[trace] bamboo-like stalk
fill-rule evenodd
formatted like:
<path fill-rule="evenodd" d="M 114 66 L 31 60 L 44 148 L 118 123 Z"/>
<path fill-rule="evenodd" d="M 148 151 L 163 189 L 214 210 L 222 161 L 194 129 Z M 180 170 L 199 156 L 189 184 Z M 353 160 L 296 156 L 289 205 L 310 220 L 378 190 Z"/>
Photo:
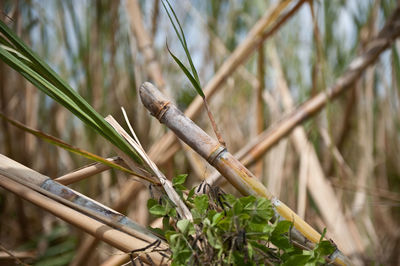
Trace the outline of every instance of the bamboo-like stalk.
<path fill-rule="evenodd" d="M 126 208 L 133 200 L 136 196 L 139 191 L 145 187 L 143 184 L 135 181 L 128 181 L 124 186 L 124 188 L 116 204 L 113 205 L 113 210 L 119 212 L 123 212 Z M 89 235 L 85 237 L 82 241 L 71 265 L 71 266 L 75 266 L 86 265 L 88 260 L 92 254 L 93 251 L 100 241 L 100 240 Z"/>
<path fill-rule="evenodd" d="M 273 196 L 263 184 L 259 182 L 255 176 L 246 168 L 231 154 L 215 140 L 209 136 L 188 118 L 167 99 L 150 83 L 146 82 L 140 88 L 139 92 L 144 106 L 149 110 L 151 114 L 168 127 L 181 139 L 191 147 L 204 158 L 213 166 L 240 192 L 244 195 L 256 195 L 270 199 L 278 218 L 293 221 L 293 236 L 305 246 L 311 246 L 320 240 L 321 235 L 303 220 L 287 206 L 277 198 Z M 339 250 L 335 255 L 335 261 L 339 264 L 344 264 L 346 259 Z"/>
<path fill-rule="evenodd" d="M 223 83 L 239 66 L 243 64 L 258 47 L 269 37 L 279 29 L 288 18 L 294 14 L 305 1 L 301 0 L 285 14 L 285 12 L 290 3 L 295 2 L 291 0 L 283 0 L 267 10 L 263 17 L 254 25 L 245 39 L 234 51 L 231 55 L 222 65 L 217 72 L 204 88 L 203 90 L 207 99 L 211 97 L 217 90 L 221 88 Z M 158 142 L 153 145 L 149 151 L 149 156 L 159 165 L 164 164 L 169 158 L 164 153 L 171 147 L 176 140 L 175 136 L 171 133 L 166 133 Z M 193 119 L 200 113 L 203 102 L 201 97 L 197 96 L 190 105 L 185 112 L 185 115 Z"/>
<path fill-rule="evenodd" d="M 0 154 L 0 174 L 7 177 L 12 180 L 30 188 L 43 194 L 50 198 L 92 217 L 96 218 L 102 222 L 133 236 L 148 244 L 158 240 L 158 238 L 140 226 L 135 223 L 127 217 L 85 196 L 69 188 L 64 186 L 37 172 L 16 162 L 5 156 Z"/>
<path fill-rule="evenodd" d="M 129 252 L 135 249 L 143 248 L 145 246 L 149 244 L 142 240 L 135 238 L 130 235 L 113 228 L 101 222 L 64 205 L 37 192 L 3 175 L 3 171 L 0 175 L 0 186 L 16 194 L 20 197 L 36 205 L 75 226 L 117 248 L 125 252 Z M 162 260 L 162 256 L 157 253 L 151 253 L 150 255 L 153 261 L 160 263 Z M 144 260 L 147 260 L 146 256 L 142 256 Z"/>

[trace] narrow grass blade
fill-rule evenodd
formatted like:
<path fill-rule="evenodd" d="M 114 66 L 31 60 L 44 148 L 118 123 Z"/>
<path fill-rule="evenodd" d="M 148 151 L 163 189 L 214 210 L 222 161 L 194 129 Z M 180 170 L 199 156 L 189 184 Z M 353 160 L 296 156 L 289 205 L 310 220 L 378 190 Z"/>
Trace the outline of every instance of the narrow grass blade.
<path fill-rule="evenodd" d="M 191 56 L 188 49 L 186 39 L 183 30 L 177 17 L 176 14 L 173 9 L 168 0 L 166 0 L 167 3 L 169 7 L 172 12 L 175 19 L 176 23 L 175 23 L 173 18 L 172 18 L 170 13 L 164 2 L 161 3 L 163 4 L 165 11 L 166 11 L 172 25 L 181 44 L 184 49 L 186 56 L 191 68 L 192 73 L 193 74 L 189 75 L 187 74 L 191 72 L 178 60 L 178 62 L 176 56 L 174 56 L 168 47 L 167 45 L 167 48 L 169 52 L 184 72 L 191 82 L 200 96 L 204 98 L 205 97 L 203 92 L 201 88 L 200 81 L 195 67 L 194 66 Z M 179 32 L 176 26 L 177 22 L 179 28 Z M 196 85 L 193 84 L 196 83 Z"/>
<path fill-rule="evenodd" d="M 199 84 L 192 75 L 189 71 L 183 64 L 170 50 L 167 43 L 167 49 L 170 54 L 175 61 L 185 74 L 194 87 L 198 94 L 199 94 L 204 100 L 205 96 Z"/>
<path fill-rule="evenodd" d="M 29 133 L 54 145 L 62 148 L 70 152 L 77 154 L 94 161 L 99 162 L 110 167 L 117 169 L 146 180 L 153 183 L 155 182 L 153 180 L 143 175 L 137 173 L 124 167 L 95 154 L 91 153 L 87 151 L 73 146 L 55 137 L 35 129 L 33 129 L 17 121 L 6 116 L 0 112 L 0 117 L 18 128 Z"/>
<path fill-rule="evenodd" d="M 195 67 L 193 63 L 188 49 L 186 39 L 183 30 L 179 21 L 174 10 L 168 0 L 166 0 L 167 3 L 172 12 L 176 22 L 178 24 L 180 31 L 180 36 L 172 19 L 164 3 L 163 4 L 166 11 L 170 20 L 174 27 L 175 31 L 179 38 L 184 49 L 188 60 L 191 67 L 192 72 L 195 79 L 198 83 L 201 88 L 200 81 Z"/>

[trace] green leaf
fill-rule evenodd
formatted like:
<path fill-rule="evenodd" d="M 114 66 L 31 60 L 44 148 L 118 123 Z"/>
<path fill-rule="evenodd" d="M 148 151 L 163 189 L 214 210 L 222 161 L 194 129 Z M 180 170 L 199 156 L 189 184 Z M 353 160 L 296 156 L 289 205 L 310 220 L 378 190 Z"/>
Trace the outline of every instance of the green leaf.
<path fill-rule="evenodd" d="M 162 220 L 163 228 L 164 231 L 174 230 L 173 226 L 170 225 L 170 217 L 166 216 L 164 216 Z"/>
<path fill-rule="evenodd" d="M 165 230 L 163 230 L 159 228 L 154 228 L 149 226 L 148 228 L 149 230 L 157 235 L 159 235 L 163 237 L 165 237 Z"/>
<path fill-rule="evenodd" d="M 179 32 L 177 30 L 175 25 L 166 7 L 163 2 L 163 5 L 167 13 L 170 20 L 173 25 L 175 31 L 184 49 L 188 60 L 191 67 L 192 72 L 198 84 L 200 85 L 200 83 L 198 75 L 193 63 L 192 60 L 190 53 L 189 53 L 186 40 L 183 30 L 174 10 L 170 4 L 168 0 L 166 0 L 166 1 L 174 16 L 175 20 L 176 21 L 178 25 L 180 30 L 180 35 Z"/>
<path fill-rule="evenodd" d="M 332 254 L 336 249 L 336 247 L 332 245 L 333 244 L 329 241 L 325 240 L 319 243 L 317 248 L 316 249 L 317 252 L 322 256 L 324 256 Z"/>
<path fill-rule="evenodd" d="M 177 176 L 172 179 L 172 182 L 174 186 L 176 185 L 180 185 L 184 184 L 186 180 L 188 175 L 186 174 L 181 174 Z"/>
<path fill-rule="evenodd" d="M 176 208 L 171 208 L 167 211 L 169 212 L 167 213 L 170 217 L 175 218 L 177 217 L 177 213 Z"/>
<path fill-rule="evenodd" d="M 232 207 L 233 213 L 234 215 L 238 215 L 242 214 L 243 211 L 243 207 L 240 201 L 236 201 L 233 205 L 233 209 Z"/>
<path fill-rule="evenodd" d="M 244 197 L 242 197 L 238 199 L 242 206 L 244 206 L 246 208 L 252 208 L 253 204 L 256 200 L 256 197 L 251 195 L 250 196 Z"/>
<path fill-rule="evenodd" d="M 147 208 L 149 209 L 155 205 L 158 205 L 158 201 L 152 198 L 150 198 L 147 202 Z"/>
<path fill-rule="evenodd" d="M 170 54 L 181 69 L 188 78 L 191 83 L 199 95 L 203 98 L 205 98 L 205 96 L 203 92 L 199 83 L 197 83 L 197 82 L 190 72 L 184 65 L 170 50 L 167 43 L 167 49 Z"/>
<path fill-rule="evenodd" d="M 190 221 L 186 219 L 181 219 L 183 220 L 179 220 L 176 225 L 177 225 L 178 228 L 184 235 L 193 234 L 195 233 L 195 230 L 193 225 Z"/>
<path fill-rule="evenodd" d="M 288 260 L 284 261 L 286 262 L 281 265 L 285 266 L 292 266 L 305 265 L 308 261 L 310 258 L 310 256 L 309 255 L 305 255 L 301 254 L 302 255 L 296 255 L 290 256 Z"/>
<path fill-rule="evenodd" d="M 173 187 L 182 191 L 188 190 L 187 189 L 185 186 L 178 184 Z"/>
<path fill-rule="evenodd" d="M 153 206 L 149 209 L 149 211 L 150 213 L 156 216 L 157 216 L 161 217 L 166 215 L 167 214 L 167 210 L 166 207 L 165 207 L 161 205 L 157 204 Z"/>
<path fill-rule="evenodd" d="M 224 218 L 224 213 L 220 212 L 221 213 L 215 213 L 217 214 L 213 215 L 212 220 L 212 224 L 210 225 L 215 226 Z"/>
<path fill-rule="evenodd" d="M 210 244 L 210 245 L 216 249 L 221 249 L 222 247 L 221 241 L 220 240 L 213 230 L 211 228 L 207 228 L 209 229 L 206 231 L 207 240 Z"/>
<path fill-rule="evenodd" d="M 189 202 L 193 202 L 193 198 L 195 194 L 195 189 L 197 188 L 193 187 L 189 192 L 187 198 L 187 199 Z"/>
<path fill-rule="evenodd" d="M 195 207 L 199 212 L 199 213 L 203 215 L 207 211 L 209 204 L 209 199 L 207 195 L 200 195 L 194 198 L 194 203 Z"/>
<path fill-rule="evenodd" d="M 284 221 L 279 221 L 275 228 L 273 232 L 273 235 L 279 235 L 283 234 L 288 233 L 288 232 L 292 225 L 292 223 L 291 221 L 283 220 Z"/>
<path fill-rule="evenodd" d="M 280 221 L 275 228 L 270 238 L 271 243 L 272 243 L 279 248 L 286 251 L 292 247 L 292 245 L 286 235 L 288 232 L 292 224 L 292 222 L 288 221 Z"/>
<path fill-rule="evenodd" d="M 181 44 L 184 49 L 186 56 L 191 68 L 192 74 L 183 64 L 170 50 L 167 44 L 167 48 L 169 52 L 173 58 L 183 71 L 190 81 L 196 90 L 199 95 L 203 98 L 205 98 L 205 96 L 201 88 L 200 82 L 196 68 L 195 68 L 190 54 L 187 45 L 186 39 L 183 30 L 174 10 L 170 4 L 168 0 L 166 0 L 167 3 L 174 17 L 174 19 L 173 19 L 166 6 L 164 2 L 162 2 L 164 8 L 167 13 L 168 16 L 177 36 Z M 175 20 L 178 25 L 179 29 L 179 32 L 175 24 Z"/>

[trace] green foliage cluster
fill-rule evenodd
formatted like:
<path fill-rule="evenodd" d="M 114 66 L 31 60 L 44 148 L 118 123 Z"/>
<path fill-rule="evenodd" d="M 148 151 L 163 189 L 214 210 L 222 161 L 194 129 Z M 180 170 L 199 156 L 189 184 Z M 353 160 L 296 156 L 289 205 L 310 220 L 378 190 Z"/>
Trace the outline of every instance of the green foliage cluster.
<path fill-rule="evenodd" d="M 232 195 L 223 193 L 219 188 L 205 187 L 204 191 L 209 190 L 204 194 L 195 193 L 195 188 L 188 191 L 184 185 L 186 175 L 180 175 L 173 179 L 173 185 L 183 200 L 189 207 L 193 216 L 193 222 L 186 219 L 179 219 L 173 204 L 167 197 L 163 197 L 158 201 L 152 198 L 148 202 L 149 212 L 155 216 L 163 218 L 163 229 L 152 229 L 164 236 L 170 245 L 172 265 L 304 265 L 319 265 L 327 262 L 325 257 L 332 254 L 336 249 L 329 241 L 321 240 L 313 250 L 304 250 L 294 245 L 289 233 L 292 226 L 292 221 L 280 221 L 270 222 L 274 217 L 273 207 L 268 199 L 252 196 L 237 198 Z"/>

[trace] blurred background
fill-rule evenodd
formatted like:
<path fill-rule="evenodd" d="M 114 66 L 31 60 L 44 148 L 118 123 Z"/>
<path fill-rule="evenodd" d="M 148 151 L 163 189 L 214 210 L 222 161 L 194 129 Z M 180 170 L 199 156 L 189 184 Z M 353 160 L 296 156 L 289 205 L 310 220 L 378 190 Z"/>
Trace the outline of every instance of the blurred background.
<path fill-rule="evenodd" d="M 292 134 L 284 138 L 264 155 L 251 169 L 272 192 L 321 233 L 327 222 L 322 219 L 316 191 L 308 191 L 315 175 L 321 176 L 332 187 L 356 247 L 351 255 L 366 264 L 399 265 L 400 235 L 399 223 L 400 211 L 400 78 L 399 39 L 393 46 L 381 55 L 345 93 L 329 103 L 323 111 L 302 124 L 309 151 L 300 150 Z M 52 1 L 48 0 L 14 1 L 2 0 L 0 4 L 0 18 L 93 106 L 103 116 L 111 114 L 122 124 L 123 119 L 120 107 L 124 107 L 142 144 L 147 151 L 168 131 L 141 106 L 137 89 L 144 81 L 152 81 L 174 100 L 181 110 L 185 110 L 197 94 L 166 49 L 166 41 L 175 55 L 183 59 L 185 54 L 159 0 L 138 1 L 139 12 L 132 12 L 125 1 L 88 0 L 82 1 Z M 370 41 L 379 31 L 397 5 L 395 0 L 367 0 L 339 1 L 308 1 L 260 47 L 256 48 L 244 63 L 231 74 L 209 101 L 212 110 L 230 152 L 235 153 L 294 108 L 334 84 L 354 58 L 363 52 Z M 0 187 L 0 242 L 3 248 L 19 252 L 30 263 L 41 265 L 96 265 L 121 252 L 105 244 L 85 246 L 89 238 L 84 233 Z M 210 1 L 190 0 L 170 1 L 183 27 L 193 60 L 203 86 L 213 77 L 222 64 L 245 39 L 253 25 L 278 1 L 245 0 L 220 0 Z M 116 156 L 111 146 L 67 110 L 46 96 L 4 63 L 0 61 L 0 109 L 3 114 L 73 145 L 105 157 Z M 0 120 L 0 153 L 52 178 L 59 177 L 92 162 L 55 147 Z M 129 177 L 126 173 L 109 170 L 71 185 L 74 189 L 108 206 L 115 206 Z M 189 173 L 188 186 L 195 185 L 213 173 L 213 168 L 188 148 L 176 145 L 169 150 L 174 156 L 158 165 L 169 178 L 182 173 Z M 147 213 L 148 191 L 138 186 L 120 210 L 142 225 L 148 225 L 152 218 Z M 154 49 L 154 62 L 145 57 L 142 35 L 133 29 L 142 22 Z M 204 109 L 194 122 L 214 136 L 206 113 Z M 150 74 L 149 63 L 158 64 L 162 77 L 158 79 Z M 333 208 L 328 201 L 324 203 L 327 209 Z M 284 101 L 294 101 L 291 108 Z M 224 184 L 225 191 L 234 191 Z"/>

